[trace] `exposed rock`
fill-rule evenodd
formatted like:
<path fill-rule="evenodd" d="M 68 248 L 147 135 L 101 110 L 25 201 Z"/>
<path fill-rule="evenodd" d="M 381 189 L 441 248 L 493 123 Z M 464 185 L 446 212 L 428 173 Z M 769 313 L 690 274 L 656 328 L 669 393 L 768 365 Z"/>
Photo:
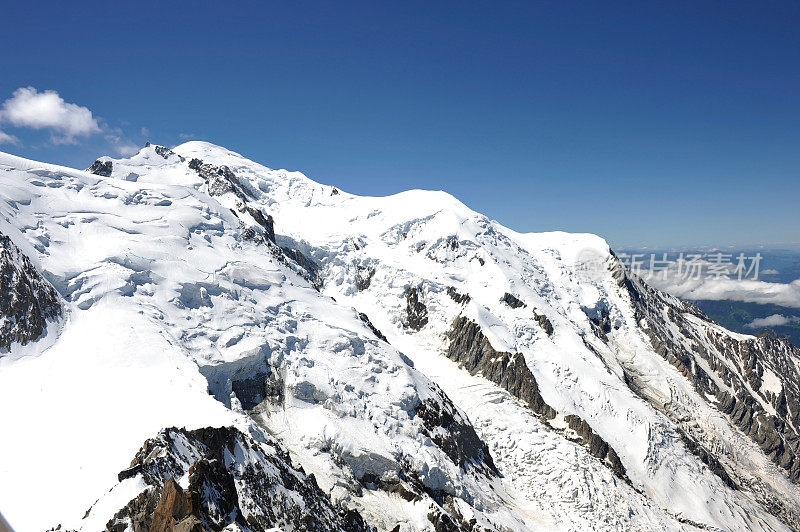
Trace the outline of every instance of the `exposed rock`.
<path fill-rule="evenodd" d="M 177 157 L 181 162 L 185 161 L 184 157 L 177 154 L 170 149 L 160 145 L 152 145 L 155 152 L 159 155 L 166 160 L 173 156 Z M 151 145 L 149 142 L 146 145 L 146 147 Z"/>
<path fill-rule="evenodd" d="M 368 317 L 365 313 L 359 313 L 359 317 L 365 324 L 373 333 L 377 337 L 382 340 L 388 343 L 388 341 L 381 331 L 376 328 L 371 322 Z"/>
<path fill-rule="evenodd" d="M 201 159 L 194 158 L 189 161 L 189 168 L 195 171 L 207 184 L 209 194 L 213 196 L 220 196 L 227 193 L 233 193 L 243 200 L 247 200 L 248 198 L 234 173 L 226 165 L 219 166 L 203 162 Z"/>
<path fill-rule="evenodd" d="M 150 532 L 172 532 L 176 524 L 193 513 L 191 496 L 187 496 L 174 480 L 173 477 L 169 477 L 162 487 L 159 501 L 153 513 L 150 528 Z"/>
<path fill-rule="evenodd" d="M 98 175 L 103 177 L 107 177 L 111 176 L 113 165 L 112 161 L 105 161 L 98 159 L 86 170 L 93 174 Z"/>
<path fill-rule="evenodd" d="M 416 413 L 423 421 L 428 432 L 428 436 L 442 449 L 453 462 L 464 468 L 470 465 L 477 468 L 490 475 L 499 475 L 486 443 L 481 440 L 470 423 L 461 417 L 447 396 L 439 390 L 438 401 L 428 400 L 422 401 L 416 409 Z"/>
<path fill-rule="evenodd" d="M 117 512 L 111 520 L 106 525 L 106 529 L 110 532 L 149 532 L 159 499 L 160 490 L 149 487 L 133 499 L 125 506 Z"/>
<path fill-rule="evenodd" d="M 371 283 L 371 281 L 376 271 L 374 267 L 370 266 L 366 267 L 358 265 L 357 267 L 356 282 L 356 287 L 358 291 L 362 291 L 368 289 Z"/>
<path fill-rule="evenodd" d="M 428 322 L 428 313 L 426 305 L 421 300 L 419 292 L 416 287 L 409 287 L 406 292 L 405 296 L 407 301 L 405 326 L 410 329 L 417 331 L 421 330 Z"/>
<path fill-rule="evenodd" d="M 447 288 L 447 293 L 456 303 L 461 304 L 465 304 L 470 302 L 471 298 L 468 294 L 461 294 L 453 287 L 451 286 Z"/>
<path fill-rule="evenodd" d="M 621 478 L 626 479 L 626 475 L 625 470 L 615 451 L 598 435 L 594 432 L 585 420 L 575 415 L 566 415 L 565 420 L 569 428 L 577 434 L 581 439 L 581 443 L 589 449 L 590 454 L 603 460 L 610 469 Z"/>
<path fill-rule="evenodd" d="M 0 353 L 9 351 L 13 343 L 24 345 L 39 338 L 44 333 L 48 322 L 62 315 L 62 308 L 58 294 L 51 284 L 38 272 L 29 259 L 6 235 L 0 232 Z"/>
<path fill-rule="evenodd" d="M 655 351 L 680 372 L 702 396 L 711 398 L 710 404 L 724 414 L 759 446 L 767 457 L 784 470 L 791 481 L 800 484 L 800 402 L 800 372 L 795 362 L 800 356 L 800 350 L 786 340 L 769 338 L 740 339 L 720 329 L 695 306 L 653 289 L 627 270 L 619 260 L 613 260 L 611 271 L 618 284 L 630 298 L 636 319 Z M 631 389 L 667 415 L 680 427 L 679 431 L 686 447 L 728 485 L 749 490 L 762 506 L 793 529 L 800 530 L 800 512 L 775 495 L 772 487 L 757 479 L 736 477 L 734 468 L 725 468 L 726 464 L 735 463 L 735 457 L 730 456 L 723 445 L 704 443 L 709 437 L 694 424 L 686 422 L 686 412 L 674 410 L 673 403 L 663 404 L 643 392 L 636 379 L 626 375 L 625 381 Z M 779 393 L 772 393 L 762 387 L 764 376 L 768 371 L 779 385 Z"/>
<path fill-rule="evenodd" d="M 122 481 L 128 478 L 132 478 L 137 474 L 141 472 L 142 468 L 141 464 L 137 464 L 129 468 L 123 470 L 118 473 L 118 481 Z"/>
<path fill-rule="evenodd" d="M 516 309 L 519 308 L 524 307 L 527 305 L 515 296 L 507 292 L 506 292 L 502 298 L 502 301 L 512 308 Z"/>
<path fill-rule="evenodd" d="M 800 349 L 783 339 L 759 338 L 741 340 L 710 327 L 699 330 L 686 316 L 694 316 L 708 323 L 713 323 L 695 306 L 664 294 L 648 286 L 616 262 L 612 267 L 612 272 L 620 285 L 628 294 L 632 303 L 637 321 L 647 325 L 643 329 L 655 350 L 689 379 L 700 394 L 716 398 L 716 407 L 756 442 L 767 456 L 786 471 L 789 478 L 796 483 L 800 481 L 800 372 L 793 360 L 800 358 Z M 780 394 L 756 393 L 750 390 L 762 390 L 762 378 L 767 370 L 780 381 Z M 765 409 L 763 403 L 768 403 L 777 415 L 773 415 Z M 677 330 L 684 340 L 674 337 L 673 330 Z M 728 388 L 719 388 L 716 378 Z M 732 371 L 731 367 L 743 369 L 741 373 Z M 686 349 L 685 344 L 694 345 L 694 350 Z M 706 371 L 705 367 L 715 374 L 713 379 Z"/>
<path fill-rule="evenodd" d="M 265 237 L 271 242 L 275 243 L 274 218 L 270 215 L 266 215 L 259 209 L 251 207 L 245 204 L 244 208 L 265 231 Z"/>
<path fill-rule="evenodd" d="M 552 336 L 554 333 L 554 329 L 552 324 L 545 314 L 538 314 L 534 309 L 534 317 L 539 324 L 548 336 Z"/>
<path fill-rule="evenodd" d="M 730 476 L 724 467 L 714 455 L 683 431 L 679 429 L 679 433 L 687 448 L 709 467 L 710 470 L 724 481 L 730 488 L 735 489 L 739 488 Z"/>
<path fill-rule="evenodd" d="M 248 239 L 254 239 L 258 233 L 262 233 L 265 240 L 275 244 L 274 218 L 270 215 L 263 213 L 260 208 L 254 207 L 248 203 L 251 199 L 243 185 L 233 171 L 226 165 L 219 166 L 207 163 L 194 157 L 189 163 L 189 168 L 193 170 L 206 182 L 209 195 L 214 196 L 222 196 L 231 192 L 236 198 L 236 209 L 230 211 L 241 220 L 247 219 L 239 215 L 248 214 L 257 225 L 257 232 L 253 227 L 249 226 L 249 222 L 242 221 L 243 227 L 243 236 Z"/>
<path fill-rule="evenodd" d="M 276 527 L 287 530 L 368 532 L 369 528 L 357 512 L 335 506 L 326 494 L 319 489 L 313 477 L 294 467 L 286 451 L 272 438 L 264 435 L 265 441 L 260 443 L 232 427 L 189 430 L 175 428 L 165 429 L 155 438 L 147 441 L 132 462 L 132 466 L 140 466 L 139 474 L 150 487 L 133 499 L 110 520 L 106 529 L 116 532 L 129 531 L 217 531 L 233 526 L 248 530 L 264 530 Z M 174 480 L 188 476 L 188 487 L 184 490 Z"/>
<path fill-rule="evenodd" d="M 305 271 L 307 275 L 307 280 L 309 280 L 315 288 L 319 289 L 321 286 L 321 280 L 319 276 L 319 266 L 311 259 L 298 250 L 288 247 L 281 247 L 281 249 L 285 255 L 287 257 L 293 261 Z M 271 215 L 268 219 L 272 220 Z M 273 231 L 273 239 L 274 237 L 274 229 Z"/>
<path fill-rule="evenodd" d="M 449 358 L 459 363 L 473 375 L 479 374 L 502 387 L 522 401 L 547 424 L 558 414 L 541 396 L 535 378 L 525 362 L 523 355 L 496 351 L 482 332 L 479 325 L 463 316 L 459 316 L 454 319 L 449 335 L 450 343 L 446 353 Z M 565 418 L 571 430 L 578 435 L 583 446 L 587 448 L 592 455 L 600 459 L 618 476 L 627 481 L 626 472 L 616 453 L 586 422 L 576 415 L 569 415 Z"/>

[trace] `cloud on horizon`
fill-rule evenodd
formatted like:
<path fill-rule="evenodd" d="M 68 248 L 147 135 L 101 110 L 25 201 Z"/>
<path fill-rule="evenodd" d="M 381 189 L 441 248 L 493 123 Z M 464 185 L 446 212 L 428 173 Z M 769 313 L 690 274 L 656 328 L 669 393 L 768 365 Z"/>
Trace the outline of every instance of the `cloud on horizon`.
<path fill-rule="evenodd" d="M 646 275 L 642 277 L 651 285 L 682 299 L 695 300 L 730 300 L 763 304 L 773 304 L 787 307 L 800 308 L 800 278 L 790 283 L 778 283 L 747 279 L 724 279 L 704 278 L 688 280 L 671 276 L 665 279 L 658 275 Z"/>
<path fill-rule="evenodd" d="M 774 314 L 763 318 L 755 319 L 751 322 L 745 325 L 745 327 L 755 329 L 787 325 L 796 323 L 800 323 L 800 317 L 794 316 L 786 316 L 779 314 Z"/>
<path fill-rule="evenodd" d="M 0 110 L 0 123 L 7 123 L 13 126 L 38 130 L 45 129 L 51 131 L 51 143 L 56 144 L 73 144 L 77 142 L 77 137 L 85 137 L 102 131 L 100 124 L 88 108 L 72 103 L 66 102 L 56 91 L 50 90 L 40 92 L 35 88 L 30 86 L 17 89 L 9 99 L 4 101 Z"/>

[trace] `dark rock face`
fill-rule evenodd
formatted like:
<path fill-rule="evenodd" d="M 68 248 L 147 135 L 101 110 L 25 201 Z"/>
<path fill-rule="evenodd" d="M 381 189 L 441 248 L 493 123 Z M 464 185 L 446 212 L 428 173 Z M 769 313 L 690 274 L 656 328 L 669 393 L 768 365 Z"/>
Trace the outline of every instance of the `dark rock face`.
<path fill-rule="evenodd" d="M 421 301 L 419 292 L 416 287 L 409 287 L 406 292 L 406 299 L 407 303 L 406 310 L 406 319 L 405 324 L 407 328 L 417 331 L 421 330 L 428 322 L 428 313 L 426 305 Z"/>
<path fill-rule="evenodd" d="M 159 491 L 150 487 L 133 499 L 124 507 L 115 514 L 114 518 L 107 523 L 106 528 L 109 532 L 124 532 L 129 529 L 135 532 L 148 532 L 151 530 L 152 522 L 159 500 Z"/>
<path fill-rule="evenodd" d="M 319 289 L 321 286 L 321 281 L 319 275 L 319 265 L 301 252 L 299 250 L 287 247 L 280 247 L 284 254 L 284 255 L 293 261 L 305 271 L 308 275 L 307 279 L 311 282 L 313 286 Z M 270 215 L 270 221 L 273 219 Z M 274 230 L 273 232 L 273 239 L 274 237 Z"/>
<path fill-rule="evenodd" d="M 356 287 L 358 291 L 362 291 L 368 289 L 371 283 L 371 281 L 376 272 L 375 268 L 370 266 L 368 267 L 361 266 L 357 266 L 356 283 Z"/>
<path fill-rule="evenodd" d="M 521 308 L 527 305 L 515 296 L 509 293 L 505 293 L 503 297 L 502 296 L 502 301 L 512 308 L 516 309 Z"/>
<path fill-rule="evenodd" d="M 729 475 L 727 471 L 717 458 L 710 452 L 693 438 L 680 429 L 679 431 L 681 438 L 688 449 L 699 458 L 702 462 L 708 466 L 710 470 L 724 481 L 731 489 L 740 489 Z"/>
<path fill-rule="evenodd" d="M 428 435 L 438 447 L 442 449 L 449 458 L 463 469 L 471 466 L 480 470 L 488 475 L 497 476 L 498 472 L 492 458 L 487 445 L 479 437 L 473 427 L 467 420 L 462 418 L 449 399 L 441 390 L 437 390 L 439 394 L 438 400 L 426 400 L 421 402 L 416 410 L 416 414 L 422 419 Z"/>
<path fill-rule="evenodd" d="M 189 430 L 175 428 L 165 429 L 155 438 L 147 440 L 132 462 L 131 467 L 140 466 L 139 474 L 150 487 L 126 505 L 107 523 L 107 529 L 116 532 L 131 529 L 135 531 L 219 531 L 232 524 L 247 530 L 264 530 L 274 527 L 290 530 L 367 532 L 369 528 L 357 512 L 336 507 L 317 485 L 313 477 L 294 467 L 286 451 L 270 437 L 261 444 L 232 427 Z M 184 490 L 174 481 L 188 473 L 188 487 Z"/>
<path fill-rule="evenodd" d="M 274 218 L 270 215 L 266 215 L 259 209 L 248 206 L 250 205 L 245 205 L 246 212 L 251 215 L 256 222 L 264 229 L 266 239 L 275 244 Z"/>
<path fill-rule="evenodd" d="M 194 158 L 189 161 L 189 168 L 193 170 L 207 183 L 209 195 L 218 196 L 231 192 L 235 194 L 243 200 L 248 199 L 236 175 L 226 166 L 219 166 L 203 162 L 202 160 Z"/>
<path fill-rule="evenodd" d="M 534 317 L 539 324 L 548 336 L 552 337 L 554 333 L 554 329 L 552 324 L 548 318 L 542 314 L 538 314 L 534 309 Z"/>
<path fill-rule="evenodd" d="M 547 424 L 558 414 L 541 396 L 535 379 L 521 354 L 513 354 L 496 351 L 482 332 L 478 324 L 460 315 L 454 319 L 449 335 L 450 342 L 446 355 L 460 364 L 473 375 L 480 373 L 489 380 L 502 387 L 522 401 Z M 615 451 L 578 416 L 568 415 L 566 419 L 570 429 L 578 436 L 574 439 L 588 449 L 591 454 L 601 460 L 621 478 L 627 481 L 626 472 Z"/>
<path fill-rule="evenodd" d="M 444 509 L 447 511 L 442 511 L 437 508 L 432 508 L 427 515 L 428 520 L 433 524 L 435 532 L 481 532 L 487 530 L 478 525 L 474 517 L 468 520 L 458 512 L 457 508 L 453 503 L 451 498 L 444 501 Z"/>
<path fill-rule="evenodd" d="M 0 232 L 0 353 L 9 351 L 12 344 L 18 343 L 24 345 L 39 338 L 46 329 L 47 321 L 61 316 L 63 312 L 58 293 L 36 269 L 31 262 L 7 236 Z"/>
<path fill-rule="evenodd" d="M 388 343 L 388 341 L 381 331 L 376 328 L 371 322 L 368 317 L 365 313 L 360 313 L 359 311 L 358 315 L 360 320 L 372 331 L 375 336 L 384 341 Z"/>
<path fill-rule="evenodd" d="M 185 161 L 185 158 L 177 154 L 168 148 L 158 145 L 152 145 L 156 153 L 166 160 L 171 156 L 177 157 L 181 162 Z M 150 143 L 148 142 L 145 147 L 150 146 Z"/>
<path fill-rule="evenodd" d="M 105 177 L 109 177 L 112 173 L 113 163 L 110 161 L 105 161 L 97 160 L 86 170 L 93 174 Z"/>
<path fill-rule="evenodd" d="M 206 182 L 210 196 L 221 196 L 228 193 L 233 193 L 237 197 L 236 210 L 232 210 L 233 214 L 242 219 L 240 215 L 249 214 L 256 223 L 258 231 L 242 221 L 243 228 L 242 233 L 245 238 L 250 239 L 256 238 L 258 233 L 263 233 L 263 239 L 275 244 L 274 220 L 272 216 L 264 213 L 259 209 L 248 204 L 250 198 L 245 188 L 235 174 L 229 167 L 205 163 L 201 160 L 194 158 L 189 163 L 189 168 L 193 170 Z"/>
<path fill-rule="evenodd" d="M 653 289 L 626 269 L 620 261 L 614 261 L 610 269 L 618 284 L 630 299 L 637 320 L 655 351 L 691 382 L 694 388 L 757 444 L 768 458 L 785 471 L 791 482 L 800 483 L 800 373 L 794 361 L 800 359 L 800 350 L 786 340 L 770 338 L 739 339 L 715 328 L 714 323 L 693 305 Z M 755 480 L 741 477 L 735 470 L 735 458 L 717 445 L 704 445 L 704 434 L 685 422 L 685 412 L 673 412 L 669 405 L 657 404 L 640 391 L 635 379 L 626 376 L 626 382 L 632 390 L 670 417 L 679 427 L 685 446 L 729 486 L 749 491 L 764 508 L 795 530 L 800 530 L 800 512 L 772 494 L 772 489 Z M 762 387 L 768 373 L 773 386 Z M 780 387 L 775 394 L 776 381 Z"/>
<path fill-rule="evenodd" d="M 636 320 L 648 324 L 644 330 L 655 350 L 689 379 L 699 393 L 715 399 L 712 403 L 736 425 L 752 438 L 772 461 L 784 469 L 791 481 L 800 483 L 800 372 L 794 360 L 800 359 L 800 349 L 783 339 L 759 338 L 740 340 L 709 327 L 701 330 L 693 325 L 687 315 L 712 323 L 702 312 L 693 305 L 665 295 L 648 286 L 618 263 L 612 271 L 620 286 L 627 291 L 635 311 Z M 781 383 L 778 393 L 762 387 L 767 372 Z M 670 322 L 679 330 L 679 337 L 675 336 L 669 326 Z M 727 389 L 721 387 L 716 383 L 721 381 Z M 684 344 L 693 345 L 690 351 Z M 730 368 L 741 368 L 739 373 Z"/>
<path fill-rule="evenodd" d="M 470 302 L 471 298 L 468 294 L 461 294 L 457 292 L 455 288 L 451 286 L 447 288 L 447 293 L 450 298 L 454 301 L 459 304 L 465 304 Z"/>
<path fill-rule="evenodd" d="M 566 415 L 565 420 L 570 430 L 577 434 L 580 439 L 581 444 L 589 449 L 590 454 L 603 460 L 606 465 L 616 474 L 622 478 L 626 478 L 625 470 L 615 451 L 599 436 L 594 432 L 585 420 L 575 415 Z"/>

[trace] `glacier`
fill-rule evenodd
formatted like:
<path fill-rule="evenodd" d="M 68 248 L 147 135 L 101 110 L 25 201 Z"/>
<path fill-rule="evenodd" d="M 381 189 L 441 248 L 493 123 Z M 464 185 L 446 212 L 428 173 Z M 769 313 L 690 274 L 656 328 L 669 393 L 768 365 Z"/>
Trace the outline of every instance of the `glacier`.
<path fill-rule="evenodd" d="M 171 148 L 149 144 L 129 159 L 99 158 L 86 172 L 0 154 L 0 232 L 3 236 L 3 291 L 24 293 L 38 305 L 17 305 L 0 318 L 17 329 L 0 353 L 0 420 L 11 436 L 0 439 L 0 511 L 17 530 L 144 530 L 151 529 L 282 530 L 800 530 L 798 475 L 800 468 L 800 350 L 785 341 L 730 333 L 691 305 L 654 289 L 625 269 L 603 238 L 588 234 L 516 232 L 475 212 L 447 193 L 415 190 L 386 197 L 360 197 L 292 171 L 270 169 L 222 147 L 196 140 Z"/>

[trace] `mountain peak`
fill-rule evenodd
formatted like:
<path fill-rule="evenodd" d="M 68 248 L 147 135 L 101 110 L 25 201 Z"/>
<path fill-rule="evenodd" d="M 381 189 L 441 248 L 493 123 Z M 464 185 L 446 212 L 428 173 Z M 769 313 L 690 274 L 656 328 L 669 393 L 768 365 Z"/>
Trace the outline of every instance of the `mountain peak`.
<path fill-rule="evenodd" d="M 586 234 L 517 232 L 471 210 L 447 192 L 412 190 L 384 197 L 354 196 L 291 171 L 270 169 L 220 146 L 195 140 L 172 148 L 150 144 L 129 158 L 99 158 L 89 173 L 2 155 L 0 214 L 13 261 L 6 261 L 4 294 L 39 294 L 21 300 L 49 308 L 25 336 L 13 333 L 0 351 L 0 405 L 0 422 L 15 429 L 14 438 L 0 439 L 0 502 L 12 525 L 41 530 L 59 523 L 71 529 L 146 527 L 168 511 L 182 522 L 236 530 L 245 526 L 303 528 L 303 504 L 319 508 L 331 529 L 429 530 L 658 529 L 780 530 L 799 527 L 800 376 L 794 363 L 800 352 L 789 343 L 736 335 L 711 322 L 690 305 L 651 288 L 614 258 L 603 238 Z M 11 325 L 36 314 L 14 305 L 1 308 L 0 322 Z M 44 509 L 28 495 L 35 492 L 52 502 Z M 33 461 L 48 477 L 29 474 Z M 201 498 L 203 510 L 189 506 Z"/>

